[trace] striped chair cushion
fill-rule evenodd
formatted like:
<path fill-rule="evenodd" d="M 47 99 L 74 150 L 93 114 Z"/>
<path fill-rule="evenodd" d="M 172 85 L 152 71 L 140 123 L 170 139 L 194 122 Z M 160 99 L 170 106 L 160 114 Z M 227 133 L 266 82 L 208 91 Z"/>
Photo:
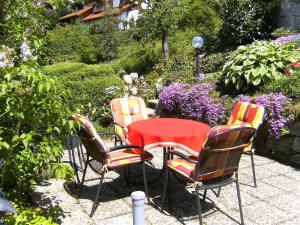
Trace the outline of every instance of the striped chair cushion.
<path fill-rule="evenodd" d="M 119 126 L 115 126 L 115 130 L 120 136 L 124 138 L 127 134 L 123 132 L 125 131 L 126 133 L 126 126 L 127 126 L 133 122 L 136 121 L 144 119 L 148 119 L 148 116 L 146 112 L 146 107 L 145 103 L 143 99 L 139 97 L 130 97 L 126 98 L 118 98 L 111 101 L 111 107 L 114 120 L 117 123 L 124 127 L 125 129 L 120 128 Z"/>
<path fill-rule="evenodd" d="M 265 110 L 263 106 L 253 104 L 245 102 L 238 102 L 234 107 L 232 111 L 231 116 L 228 121 L 226 125 L 239 124 L 245 122 L 251 123 L 254 128 L 258 129 L 258 128 L 263 121 Z"/>
<path fill-rule="evenodd" d="M 228 121 L 226 125 L 239 124 L 246 122 L 251 123 L 254 128 L 258 129 L 259 127 L 262 123 L 264 118 L 265 110 L 263 106 L 253 104 L 245 102 L 238 102 L 234 107 L 232 111 L 231 116 Z M 246 151 L 251 151 L 252 149 L 252 142 L 243 150 Z"/>
<path fill-rule="evenodd" d="M 96 144 L 96 146 L 93 146 L 104 151 L 107 151 L 108 149 L 105 143 L 102 139 L 98 134 L 92 123 L 85 117 L 79 114 L 75 114 L 71 117 L 75 120 L 78 121 L 81 125 L 82 130 L 80 133 L 80 135 L 83 140 L 86 139 L 86 144 L 90 144 L 91 146 Z M 90 141 L 94 141 L 93 143 Z M 91 143 L 88 143 L 89 142 Z"/>
<path fill-rule="evenodd" d="M 193 182 L 195 182 L 194 178 L 195 176 L 195 168 L 196 164 L 191 163 L 181 158 L 179 158 L 172 160 L 168 160 L 167 163 L 168 167 L 173 170 L 177 172 L 185 177 L 189 180 Z M 220 177 L 225 175 L 223 171 L 216 172 L 212 173 L 201 176 L 200 175 L 197 181 L 199 181 L 204 182 L 212 179 Z M 230 170 L 225 174 L 231 174 L 235 171 L 233 169 L 231 170 Z"/>
<path fill-rule="evenodd" d="M 141 162 L 141 158 L 140 154 L 138 154 L 131 151 L 133 150 L 129 150 L 125 149 L 127 150 L 121 150 L 113 151 L 108 153 L 107 162 L 109 168 L 114 168 L 129 165 L 127 164 L 132 164 Z M 152 160 L 153 156 L 152 154 L 146 151 L 144 152 L 145 158 L 145 160 L 148 161 Z"/>
<path fill-rule="evenodd" d="M 247 129 L 252 127 L 251 123 L 243 123 L 245 124 L 227 126 L 227 125 L 217 126 L 211 129 L 212 130 L 208 133 L 206 142 L 204 145 L 205 148 L 200 152 L 199 157 L 200 157 L 199 176 L 196 180 L 202 182 L 223 176 L 230 175 L 237 170 L 238 163 L 240 159 L 241 153 L 243 146 L 249 141 L 249 137 L 252 137 L 253 133 L 253 129 Z M 189 162 L 181 158 L 177 158 L 172 160 L 168 160 L 167 164 L 169 168 L 181 174 L 190 180 L 195 181 L 195 164 Z M 236 128 L 244 128 L 245 127 L 246 129 L 234 130 Z M 230 133 L 221 134 L 221 133 L 228 131 Z"/>

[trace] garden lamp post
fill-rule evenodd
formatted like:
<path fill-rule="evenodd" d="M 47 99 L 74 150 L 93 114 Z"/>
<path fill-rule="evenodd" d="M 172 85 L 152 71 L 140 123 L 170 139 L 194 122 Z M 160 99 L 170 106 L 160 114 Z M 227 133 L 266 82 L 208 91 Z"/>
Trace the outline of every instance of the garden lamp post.
<path fill-rule="evenodd" d="M 192 46 L 195 48 L 196 52 L 195 56 L 196 58 L 196 72 L 195 74 L 196 82 L 199 82 L 203 80 L 204 78 L 204 74 L 201 72 L 200 67 L 200 55 L 201 51 L 200 50 L 203 45 L 204 41 L 203 41 L 202 37 L 199 36 L 195 36 L 192 40 Z"/>

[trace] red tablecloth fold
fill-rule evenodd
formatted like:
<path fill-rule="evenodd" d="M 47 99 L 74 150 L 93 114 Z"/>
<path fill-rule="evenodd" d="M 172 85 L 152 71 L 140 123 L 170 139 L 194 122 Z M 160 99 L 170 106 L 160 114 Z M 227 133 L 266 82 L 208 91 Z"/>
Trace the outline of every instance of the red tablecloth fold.
<path fill-rule="evenodd" d="M 202 148 L 202 146 L 211 127 L 203 123 L 195 121 L 182 119 L 166 118 L 156 118 L 150 119 L 137 121 L 127 126 L 128 130 L 128 143 L 137 145 L 141 146 L 145 150 L 149 150 L 156 147 L 162 147 L 167 146 L 174 147 L 178 147 L 186 151 L 191 155 L 197 157 Z"/>

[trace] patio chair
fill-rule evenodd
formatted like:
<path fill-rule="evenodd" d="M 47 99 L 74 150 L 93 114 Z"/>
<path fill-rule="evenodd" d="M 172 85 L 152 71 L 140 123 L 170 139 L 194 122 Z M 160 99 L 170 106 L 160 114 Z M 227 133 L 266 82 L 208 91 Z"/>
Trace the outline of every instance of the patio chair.
<path fill-rule="evenodd" d="M 207 136 L 207 139 L 197 158 L 188 156 L 177 151 L 168 150 L 165 163 L 167 164 L 165 175 L 165 182 L 162 197 L 161 209 L 163 212 L 165 197 L 168 188 L 168 198 L 169 206 L 171 205 L 170 198 L 170 172 L 176 175 L 179 175 L 188 182 L 192 183 L 191 187 L 195 187 L 199 219 L 199 223 L 202 225 L 202 217 L 201 204 L 199 196 L 199 191 L 204 189 L 203 202 L 205 199 L 207 190 L 221 188 L 234 182 L 236 186 L 238 200 L 240 213 L 241 224 L 244 224 L 238 178 L 238 166 L 243 150 L 249 143 L 255 133 L 255 129 L 249 124 L 227 126 L 227 125 L 217 126 L 211 129 Z M 177 156 L 173 158 L 167 157 L 171 155 Z"/>
<path fill-rule="evenodd" d="M 121 145 L 109 148 L 108 148 L 103 140 L 102 141 L 101 135 L 111 135 L 115 136 L 120 139 L 120 137 L 115 133 L 97 133 L 92 123 L 85 117 L 75 113 L 72 117 L 75 121 L 78 121 L 80 125 L 80 129 L 78 130 L 78 134 L 86 150 L 87 156 L 84 167 L 83 174 L 80 187 L 80 192 L 81 192 L 85 179 L 87 168 L 89 164 L 92 169 L 91 163 L 94 161 L 100 163 L 101 167 L 100 174 L 101 176 L 99 185 L 95 197 L 93 206 L 90 215 L 92 217 L 97 207 L 98 201 L 99 196 L 101 188 L 105 175 L 108 171 L 113 170 L 120 168 L 127 168 L 132 165 L 137 164 L 141 164 L 142 168 L 145 193 L 147 197 L 148 202 L 150 202 L 149 200 L 145 168 L 145 162 L 150 160 L 154 157 L 150 153 L 142 150 L 139 146 L 133 145 Z M 123 142 L 120 140 L 121 144 Z"/>
<path fill-rule="evenodd" d="M 265 110 L 263 106 L 253 104 L 245 102 L 238 102 L 234 107 L 232 111 L 231 116 L 228 121 L 227 125 L 239 124 L 244 123 L 251 123 L 253 127 L 257 130 L 258 130 L 261 124 L 262 124 L 266 114 L 265 115 Z M 254 153 L 255 149 L 253 147 L 253 142 L 252 142 L 244 149 L 244 153 L 250 155 L 251 157 L 252 173 L 253 175 L 254 187 L 257 187 L 254 162 Z"/>
<path fill-rule="evenodd" d="M 146 119 L 148 119 L 148 116 L 146 111 L 146 107 L 145 103 L 143 99 L 139 97 L 123 97 L 125 98 L 121 98 L 113 99 L 111 102 L 111 108 L 113 116 L 113 118 L 115 126 L 115 131 L 123 140 L 126 138 L 128 131 L 126 127 L 130 124 L 135 121 Z"/>

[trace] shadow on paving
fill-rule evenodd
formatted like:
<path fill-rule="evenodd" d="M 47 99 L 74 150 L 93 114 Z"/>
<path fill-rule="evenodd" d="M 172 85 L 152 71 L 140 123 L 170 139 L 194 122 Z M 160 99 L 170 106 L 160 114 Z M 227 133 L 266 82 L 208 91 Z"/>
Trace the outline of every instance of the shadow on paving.
<path fill-rule="evenodd" d="M 174 216 L 180 223 L 185 224 L 185 222 L 198 218 L 198 213 L 196 199 L 196 195 L 192 189 L 192 193 L 186 189 L 186 184 L 178 177 L 172 175 L 170 188 L 171 206 L 167 201 L 167 197 L 166 200 L 163 214 Z M 103 207 L 107 201 L 108 202 L 128 198 L 133 191 L 140 190 L 144 191 L 143 179 L 140 165 L 131 166 L 131 174 L 132 180 L 131 184 L 127 183 L 124 174 L 124 168 L 114 171 L 121 175 L 116 178 L 108 181 L 104 181 L 100 194 L 99 203 L 104 203 Z M 149 193 L 149 196 L 151 200 L 151 206 L 155 209 L 160 210 L 162 192 L 163 190 L 164 180 L 162 170 L 153 167 L 146 164 L 146 169 Z M 67 190 L 73 197 L 81 199 L 87 199 L 94 201 L 100 178 L 99 174 L 99 178 L 91 179 L 84 182 L 81 194 L 80 193 L 80 185 L 76 185 L 73 183 L 69 184 L 68 186 L 64 185 Z M 202 209 L 202 216 L 205 217 L 217 212 L 221 212 L 233 221 L 239 224 L 239 222 L 216 206 L 214 202 L 207 196 L 205 202 L 201 201 Z M 94 184 L 89 185 L 90 181 Z M 114 209 L 106 209 L 110 211 Z"/>
<path fill-rule="evenodd" d="M 35 203 L 44 211 L 48 214 L 50 215 L 51 214 L 53 218 L 62 218 L 57 220 L 57 221 L 59 224 L 63 221 L 61 219 L 65 218 L 67 216 L 68 212 L 66 212 L 60 207 L 60 203 L 63 201 L 57 199 L 55 196 L 47 196 L 43 193 L 39 192 L 35 192 L 34 195 Z M 45 182 L 40 186 L 50 186 L 51 184 L 47 182 Z"/>

